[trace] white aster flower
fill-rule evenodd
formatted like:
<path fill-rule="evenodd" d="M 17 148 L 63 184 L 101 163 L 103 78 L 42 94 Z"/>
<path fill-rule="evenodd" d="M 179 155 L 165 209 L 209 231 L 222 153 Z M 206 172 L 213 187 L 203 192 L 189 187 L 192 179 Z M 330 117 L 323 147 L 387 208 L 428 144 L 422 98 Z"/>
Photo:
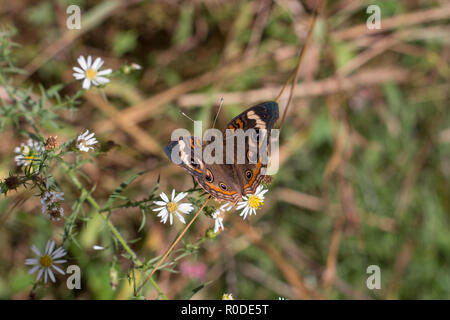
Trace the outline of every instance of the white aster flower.
<path fill-rule="evenodd" d="M 251 215 L 255 214 L 256 216 L 256 210 L 258 210 L 262 205 L 264 201 L 264 195 L 268 190 L 263 188 L 263 186 L 259 185 L 255 192 L 256 193 L 246 196 L 244 196 L 242 201 L 237 204 L 236 210 L 240 210 L 243 209 L 240 215 L 244 219 L 246 219 L 247 215 Z"/>
<path fill-rule="evenodd" d="M 214 232 L 217 233 L 221 230 L 223 231 L 224 230 L 223 219 L 223 214 L 227 211 L 231 210 L 232 206 L 232 204 L 230 203 L 226 203 L 217 209 L 213 212 L 212 217 L 215 221 Z"/>
<path fill-rule="evenodd" d="M 90 56 L 86 59 L 81 55 L 77 60 L 81 68 L 77 67 L 72 67 L 75 72 L 73 75 L 75 79 L 80 80 L 84 79 L 82 86 L 85 89 L 89 89 L 91 85 L 91 82 L 96 86 L 102 85 L 108 83 L 110 80 L 104 76 L 112 73 L 112 69 L 108 69 L 99 71 L 104 62 L 101 58 L 97 58 L 92 64 L 92 57 Z"/>
<path fill-rule="evenodd" d="M 171 201 L 168 197 L 163 191 L 160 196 L 163 201 L 156 201 L 153 203 L 160 207 L 152 210 L 155 211 L 159 211 L 157 216 L 161 218 L 161 222 L 165 224 L 170 217 L 170 225 L 174 224 L 173 223 L 173 214 L 184 224 L 186 223 L 184 218 L 182 214 L 188 214 L 194 209 L 192 203 L 179 203 L 182 199 L 186 197 L 188 193 L 186 192 L 182 192 L 175 196 L 175 190 L 172 191 Z"/>
<path fill-rule="evenodd" d="M 76 147 L 81 151 L 88 152 L 93 149 L 95 149 L 91 146 L 98 143 L 98 142 L 94 136 L 96 134 L 93 132 L 89 134 L 89 130 L 87 130 L 82 134 L 77 137 Z"/>
<path fill-rule="evenodd" d="M 14 151 L 16 153 L 15 160 L 17 166 L 21 167 L 25 167 L 31 174 L 34 170 L 34 167 L 38 165 L 36 161 L 44 150 L 43 145 L 39 142 L 32 139 L 28 139 L 27 143 L 21 143 L 20 147 L 16 147 Z"/>
<path fill-rule="evenodd" d="M 218 210 L 217 210 L 212 214 L 212 218 L 215 220 L 214 231 L 216 233 L 217 233 L 221 230 L 223 231 L 224 229 L 222 213 L 222 211 Z"/>
<path fill-rule="evenodd" d="M 224 293 L 222 297 L 222 300 L 234 300 L 234 299 L 231 293 Z"/>
<path fill-rule="evenodd" d="M 141 70 L 142 68 L 142 66 L 136 63 L 132 63 L 131 66 L 132 69 L 137 70 Z"/>
<path fill-rule="evenodd" d="M 64 210 L 61 206 L 60 201 L 64 201 L 64 192 L 46 191 L 41 197 L 42 213 L 47 214 L 48 220 L 59 221 L 64 214 Z M 47 186 L 48 188 L 48 181 Z"/>
<path fill-rule="evenodd" d="M 66 251 L 61 247 L 54 250 L 55 246 L 55 241 L 49 240 L 46 245 L 45 250 L 43 254 L 39 251 L 35 245 L 32 246 L 32 250 L 38 257 L 37 259 L 35 258 L 26 259 L 25 264 L 34 266 L 29 272 L 29 274 L 32 274 L 39 270 L 36 280 L 39 281 L 44 274 L 44 283 L 47 283 L 49 276 L 52 282 L 56 282 L 54 274 L 52 270 L 53 269 L 63 275 L 66 273 L 59 267 L 55 264 L 63 263 L 67 260 L 59 259 L 66 255 Z"/>

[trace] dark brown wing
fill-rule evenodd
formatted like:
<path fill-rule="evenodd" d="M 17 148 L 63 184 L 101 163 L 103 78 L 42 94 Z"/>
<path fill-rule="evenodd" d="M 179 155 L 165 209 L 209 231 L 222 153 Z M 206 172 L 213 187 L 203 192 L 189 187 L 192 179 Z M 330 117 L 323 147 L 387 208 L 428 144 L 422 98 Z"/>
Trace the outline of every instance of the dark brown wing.
<path fill-rule="evenodd" d="M 232 202 L 238 202 L 242 197 L 238 182 L 238 177 L 234 175 L 233 165 L 227 164 L 209 164 L 202 159 L 203 152 L 203 148 L 207 146 L 209 142 L 201 142 L 198 138 L 192 137 L 186 137 L 182 140 L 170 142 L 165 148 L 165 152 L 171 161 L 187 170 L 196 180 L 203 189 L 217 199 Z"/>
<path fill-rule="evenodd" d="M 265 177 L 263 173 L 267 167 L 267 158 L 262 158 L 259 152 L 253 155 L 250 145 L 257 145 L 260 150 L 270 153 L 269 146 L 271 131 L 277 120 L 279 115 L 278 106 L 276 102 L 269 101 L 259 104 L 248 109 L 237 116 L 227 125 L 227 129 L 236 132 L 236 130 L 242 130 L 247 133 L 249 129 L 254 129 L 258 135 L 255 137 L 250 134 L 245 137 L 245 156 L 244 163 L 237 163 L 237 158 L 233 168 L 239 180 L 241 188 L 241 194 L 244 195 L 254 193 Z M 225 136 L 225 144 L 231 139 Z M 235 156 L 237 153 L 237 149 L 235 149 Z M 263 138 L 266 134 L 266 139 Z"/>

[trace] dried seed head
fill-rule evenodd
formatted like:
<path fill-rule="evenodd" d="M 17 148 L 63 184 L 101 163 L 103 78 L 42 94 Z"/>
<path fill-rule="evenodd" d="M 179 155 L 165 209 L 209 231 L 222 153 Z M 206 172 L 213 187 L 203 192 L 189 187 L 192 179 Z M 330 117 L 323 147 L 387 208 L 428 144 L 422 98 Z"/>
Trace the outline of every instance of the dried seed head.
<path fill-rule="evenodd" d="M 17 189 L 17 188 L 20 184 L 20 180 L 19 180 L 18 176 L 14 175 L 5 179 L 4 183 L 8 190 Z"/>
<path fill-rule="evenodd" d="M 53 150 L 59 147 L 59 142 L 58 144 L 57 136 L 50 136 L 46 139 L 45 144 L 45 148 L 48 152 L 49 151 Z"/>

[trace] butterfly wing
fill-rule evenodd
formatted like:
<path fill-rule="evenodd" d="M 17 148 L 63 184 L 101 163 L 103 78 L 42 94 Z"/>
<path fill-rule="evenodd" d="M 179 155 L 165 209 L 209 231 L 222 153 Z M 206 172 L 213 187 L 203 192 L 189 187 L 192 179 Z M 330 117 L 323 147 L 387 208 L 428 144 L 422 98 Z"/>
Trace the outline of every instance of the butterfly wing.
<path fill-rule="evenodd" d="M 273 101 L 267 101 L 269 102 L 264 102 L 249 108 L 231 120 L 228 124 L 226 128 L 232 130 L 241 129 L 245 130 L 250 129 L 264 129 L 268 130 L 268 131 L 272 129 L 279 116 L 279 111 L 278 104 Z"/>
<path fill-rule="evenodd" d="M 250 145 L 262 141 L 258 137 L 254 138 L 249 137 L 246 141 L 245 148 L 246 159 L 243 164 L 238 164 L 235 157 L 233 164 L 227 164 L 224 156 L 223 163 L 219 164 L 208 164 L 203 161 L 203 149 L 207 146 L 209 142 L 202 142 L 199 138 L 190 136 L 178 141 L 172 141 L 165 148 L 165 153 L 172 162 L 182 167 L 192 175 L 203 189 L 217 199 L 235 203 L 241 199 L 243 195 L 253 193 L 265 177 L 262 173 L 263 169 L 267 167 L 259 157 L 257 163 L 250 163 L 248 156 L 250 152 Z M 265 130 L 270 137 L 270 132 L 278 118 L 278 104 L 275 102 L 264 102 L 248 109 L 237 116 L 227 125 L 227 129 L 234 131 L 238 129 L 246 130 L 253 129 L 257 132 Z M 223 143 L 225 152 L 227 140 L 225 132 Z M 238 154 L 235 149 L 235 156 Z"/>
<path fill-rule="evenodd" d="M 244 163 L 239 164 L 236 158 L 234 167 L 235 173 L 238 177 L 242 195 L 253 194 L 266 176 L 263 174 L 267 167 L 267 161 L 263 160 L 260 153 L 253 155 L 250 146 L 255 144 L 259 146 L 258 150 L 264 150 L 268 153 L 270 152 L 269 147 L 271 132 L 279 116 L 278 103 L 271 101 L 258 104 L 246 110 L 231 120 L 226 129 L 233 131 L 241 129 L 245 132 L 249 129 L 255 129 L 255 132 L 260 134 L 256 136 L 249 135 L 245 141 L 245 156 Z M 262 134 L 266 134 L 268 139 L 263 139 Z M 225 137 L 225 144 L 230 140 Z M 250 160 L 254 155 L 257 159 Z M 235 158 L 237 153 L 235 148 Z M 224 136 L 226 137 L 226 132 Z"/>
<path fill-rule="evenodd" d="M 198 150 L 202 151 L 202 142 L 197 138 L 192 136 L 190 137 L 185 137 L 177 141 L 172 141 L 165 146 L 164 150 L 167 156 L 173 163 L 178 165 L 182 167 L 195 177 L 201 177 L 204 169 L 204 164 Z"/>
<path fill-rule="evenodd" d="M 232 165 L 226 164 L 209 164 L 204 162 L 202 158 L 203 148 L 207 146 L 208 142 L 201 142 L 199 138 L 192 137 L 186 137 L 182 140 L 170 142 L 165 148 L 165 152 L 169 159 L 175 164 L 179 165 L 190 173 L 204 190 L 215 198 L 220 200 L 224 200 L 230 202 L 237 202 L 242 196 L 239 191 L 239 186 L 235 183 L 239 179 L 234 176 Z"/>

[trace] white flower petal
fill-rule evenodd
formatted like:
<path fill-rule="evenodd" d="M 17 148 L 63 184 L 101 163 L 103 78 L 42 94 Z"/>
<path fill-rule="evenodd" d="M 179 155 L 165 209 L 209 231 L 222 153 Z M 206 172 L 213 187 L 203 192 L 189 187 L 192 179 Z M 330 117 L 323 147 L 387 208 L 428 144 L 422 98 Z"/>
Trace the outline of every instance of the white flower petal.
<path fill-rule="evenodd" d="M 236 210 L 239 210 L 245 207 L 246 205 L 247 207 L 247 202 L 246 202 L 242 201 L 244 202 L 239 202 L 237 205 Z"/>
<path fill-rule="evenodd" d="M 107 78 L 103 77 L 98 77 L 94 80 L 98 82 L 97 86 L 98 85 L 102 85 L 110 82 L 111 81 Z"/>
<path fill-rule="evenodd" d="M 97 57 L 94 62 L 92 66 L 92 70 L 93 69 L 97 71 L 103 64 L 105 62 L 99 57 Z"/>
<path fill-rule="evenodd" d="M 178 212 L 175 213 L 175 214 L 178 219 L 184 224 L 186 224 L 184 217 Z"/>
<path fill-rule="evenodd" d="M 31 274 L 35 273 L 40 267 L 40 265 L 37 265 L 35 266 L 31 269 L 30 270 L 28 273 Z"/>
<path fill-rule="evenodd" d="M 178 205 L 178 210 L 185 214 L 189 214 L 194 208 L 193 208 L 192 204 L 188 203 L 182 203 Z"/>
<path fill-rule="evenodd" d="M 52 281 L 52 282 L 56 282 L 56 280 L 52 271 L 49 267 L 47 270 L 50 277 Z"/>
<path fill-rule="evenodd" d="M 245 207 L 245 209 L 241 212 L 240 216 L 243 216 L 244 221 L 245 220 L 247 216 L 249 209 L 249 207 Z"/>
<path fill-rule="evenodd" d="M 45 253 L 51 256 L 51 254 L 54 248 L 55 244 L 56 243 L 52 240 L 50 241 L 48 241 L 46 247 Z"/>
<path fill-rule="evenodd" d="M 80 74 L 84 76 L 84 70 L 80 68 L 75 66 L 76 67 L 71 68 L 76 72 L 74 73 Z"/>
<path fill-rule="evenodd" d="M 90 131 L 86 131 L 86 133 L 84 133 L 89 135 L 85 135 L 84 138 L 84 140 L 88 140 L 92 138 L 95 134 L 94 132 L 93 132 L 89 134 L 88 134 L 89 132 Z"/>
<path fill-rule="evenodd" d="M 66 253 L 63 249 L 62 252 L 60 252 L 56 254 L 51 258 L 56 259 L 57 259 L 62 257 L 66 255 Z"/>
<path fill-rule="evenodd" d="M 163 218 L 167 216 L 168 214 L 168 210 L 166 208 L 162 208 L 164 209 L 160 211 L 157 215 L 157 217 L 161 217 Z"/>
<path fill-rule="evenodd" d="M 161 222 L 165 224 L 167 222 L 168 216 L 168 212 L 167 210 L 163 210 L 165 211 L 161 211 L 163 212 L 158 215 L 159 216 L 161 217 L 160 223 Z"/>
<path fill-rule="evenodd" d="M 59 263 L 65 263 L 68 261 L 63 259 L 59 259 L 57 260 L 52 261 L 56 264 Z"/>
<path fill-rule="evenodd" d="M 174 202 L 178 202 L 187 196 L 188 193 L 184 192 L 182 192 L 178 194 L 173 200 Z"/>
<path fill-rule="evenodd" d="M 167 196 L 163 191 L 160 195 L 160 196 L 166 204 L 171 201 L 169 199 Z"/>
<path fill-rule="evenodd" d="M 231 210 L 233 206 L 231 203 L 226 203 L 220 207 L 220 210 L 225 211 L 225 212 Z"/>
<path fill-rule="evenodd" d="M 52 265 L 53 268 L 58 272 L 63 275 L 65 275 L 65 272 L 60 268 L 58 266 Z"/>
<path fill-rule="evenodd" d="M 36 255 L 41 256 L 41 253 L 38 248 L 34 245 L 33 244 L 31 248 L 32 250 Z"/>
<path fill-rule="evenodd" d="M 82 87 L 85 89 L 89 89 L 90 87 L 91 81 L 87 78 L 86 77 L 83 81 Z"/>
<path fill-rule="evenodd" d="M 40 268 L 40 270 L 37 276 L 36 280 L 39 281 L 44 271 L 44 268 Z"/>
<path fill-rule="evenodd" d="M 89 68 L 88 67 L 85 59 L 84 56 L 80 56 L 77 60 L 82 69 L 85 71 Z"/>
<path fill-rule="evenodd" d="M 96 74 L 99 76 L 102 76 L 107 75 L 112 73 L 112 69 L 106 69 L 104 70 L 100 71 Z"/>
<path fill-rule="evenodd" d="M 80 80 L 85 78 L 85 75 L 83 74 L 74 73 L 73 75 L 76 80 Z"/>
<path fill-rule="evenodd" d="M 25 261 L 25 265 L 37 265 L 38 263 L 38 259 L 28 258 L 30 259 L 26 259 Z"/>
<path fill-rule="evenodd" d="M 61 254 L 65 255 L 66 253 L 65 249 L 62 247 L 58 247 L 53 253 L 53 257 L 55 257 L 57 255 Z"/>

